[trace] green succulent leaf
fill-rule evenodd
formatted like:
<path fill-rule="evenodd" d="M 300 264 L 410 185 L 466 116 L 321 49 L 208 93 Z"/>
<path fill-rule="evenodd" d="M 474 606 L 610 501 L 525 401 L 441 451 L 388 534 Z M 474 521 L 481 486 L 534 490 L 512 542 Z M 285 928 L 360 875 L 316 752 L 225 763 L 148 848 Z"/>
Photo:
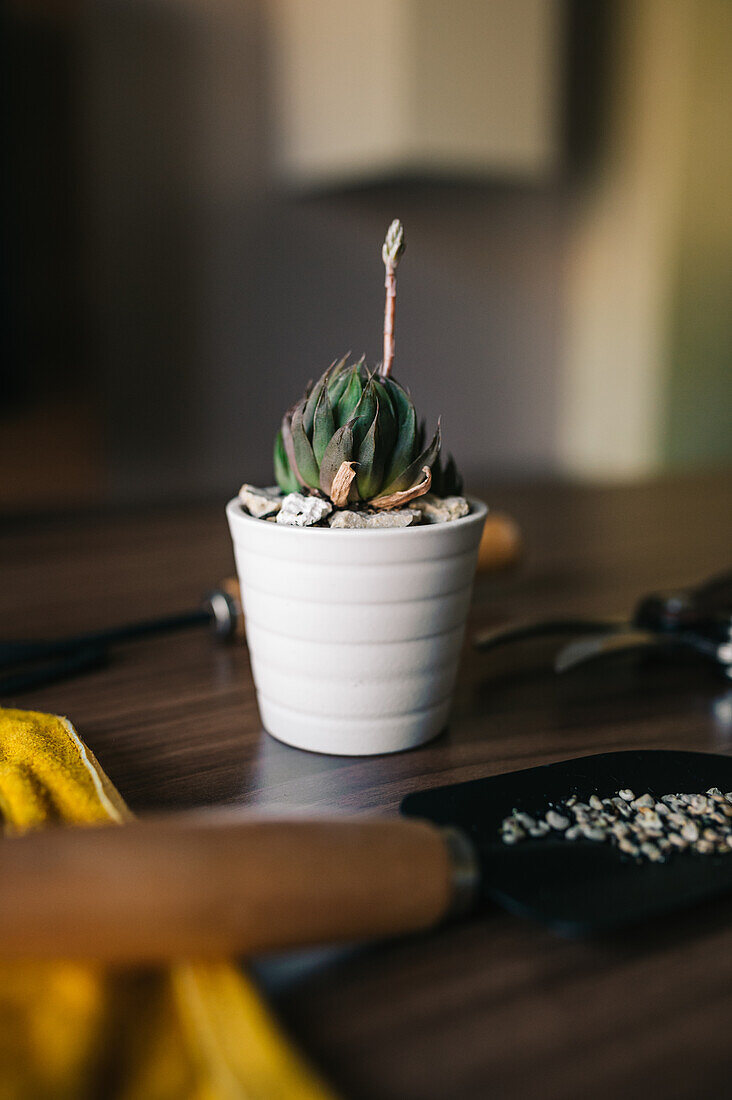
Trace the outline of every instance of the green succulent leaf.
<path fill-rule="evenodd" d="M 350 379 L 350 372 L 344 369 L 345 360 L 343 360 L 334 367 L 328 382 L 328 392 L 332 407 L 335 411 L 343 395 Z"/>
<path fill-rule="evenodd" d="M 380 495 L 384 496 L 409 489 L 421 481 L 423 468 L 427 466 L 431 469 L 439 453 L 441 442 L 441 429 L 439 424 L 430 444 L 408 467 L 391 482 L 386 482 L 385 487 Z"/>
<path fill-rule="evenodd" d="M 347 373 L 346 367 L 349 356 L 348 353 L 339 360 L 333 362 L 327 373 L 328 383 L 331 388 L 336 381 L 342 378 L 345 379 Z"/>
<path fill-rule="evenodd" d="M 315 459 L 320 467 L 327 447 L 335 431 L 335 422 L 327 385 L 323 385 L 315 411 L 312 438 L 312 446 Z"/>
<path fill-rule="evenodd" d="M 385 485 L 391 485 L 402 472 L 410 465 L 418 451 L 416 443 L 416 415 L 414 407 L 407 393 L 393 379 L 388 379 L 386 383 L 396 414 L 397 424 L 397 431 L 396 440 L 385 472 L 384 481 Z"/>
<path fill-rule="evenodd" d="M 336 430 L 327 446 L 320 464 L 320 473 L 319 486 L 321 490 L 329 496 L 334 477 L 343 462 L 353 461 L 353 432 L 350 425 L 346 424 Z"/>
<path fill-rule="evenodd" d="M 382 439 L 381 444 L 381 451 L 384 459 L 383 464 L 385 469 L 387 458 L 391 455 L 396 441 L 398 425 L 397 419 L 389 392 L 383 382 L 374 378 L 373 383 L 378 405 L 380 426 Z"/>
<path fill-rule="evenodd" d="M 279 486 L 285 494 L 289 493 L 296 492 L 300 489 L 300 484 L 290 468 L 285 449 L 281 430 L 276 436 L 274 452 L 274 464 L 275 478 Z"/>
<path fill-rule="evenodd" d="M 295 453 L 291 428 L 292 415 L 296 406 L 293 406 L 293 408 L 289 409 L 283 418 L 281 425 L 281 434 L 286 457 L 291 471 L 301 488 L 305 487 L 305 483 L 298 468 Z"/>
<path fill-rule="evenodd" d="M 306 396 L 305 406 L 303 413 L 303 427 L 306 434 L 309 438 L 312 436 L 315 410 L 324 387 L 325 379 L 323 377 L 311 388 Z"/>
<path fill-rule="evenodd" d="M 359 365 L 355 364 L 347 375 L 347 382 L 344 392 L 338 402 L 336 414 L 336 419 L 339 427 L 344 426 L 352 418 L 362 396 L 363 388 Z"/>
<path fill-rule="evenodd" d="M 371 425 L 377 410 L 377 399 L 373 381 L 369 379 L 364 387 L 361 397 L 350 421 L 354 436 L 354 446 L 357 452 Z"/>
<path fill-rule="evenodd" d="M 372 422 L 357 452 L 358 466 L 356 480 L 359 499 L 368 500 L 377 494 L 383 481 L 384 465 L 383 438 L 381 426 L 380 408 L 377 400 Z"/>
<path fill-rule="evenodd" d="M 314 455 L 312 446 L 304 428 L 305 401 L 301 401 L 295 410 L 290 423 L 290 428 L 296 464 L 300 475 L 305 484 L 312 489 L 319 489 L 319 468 Z"/>

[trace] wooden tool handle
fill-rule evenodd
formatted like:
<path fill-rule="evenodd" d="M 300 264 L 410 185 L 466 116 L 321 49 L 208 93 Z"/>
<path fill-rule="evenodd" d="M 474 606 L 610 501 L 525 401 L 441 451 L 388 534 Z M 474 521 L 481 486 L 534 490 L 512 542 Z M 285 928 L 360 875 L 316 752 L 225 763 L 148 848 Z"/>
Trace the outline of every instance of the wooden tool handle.
<path fill-rule="evenodd" d="M 448 914 L 453 896 L 453 869 L 444 833 L 425 822 L 406 820 L 337 819 L 332 821 L 247 819 L 208 812 L 175 816 L 115 826 L 74 829 L 59 828 L 0 841 L 0 956 L 86 957 L 118 962 L 245 955 L 295 946 L 392 935 L 430 927 Z"/>
<path fill-rule="evenodd" d="M 519 561 L 522 553 L 522 541 L 520 529 L 514 520 L 508 514 L 497 512 L 489 512 L 485 522 L 479 549 L 478 572 L 487 572 L 498 571 L 514 565 Z"/>

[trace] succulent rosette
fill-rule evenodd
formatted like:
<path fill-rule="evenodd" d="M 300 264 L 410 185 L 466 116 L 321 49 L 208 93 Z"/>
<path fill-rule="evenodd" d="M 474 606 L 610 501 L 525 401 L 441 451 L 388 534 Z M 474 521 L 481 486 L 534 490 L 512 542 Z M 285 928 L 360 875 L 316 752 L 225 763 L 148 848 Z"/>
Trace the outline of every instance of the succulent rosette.
<path fill-rule="evenodd" d="M 424 425 L 419 425 L 411 396 L 390 374 L 394 351 L 393 331 L 396 264 L 404 248 L 402 224 L 395 221 L 389 229 L 382 253 L 387 272 L 384 338 L 384 359 L 377 369 L 369 371 L 362 360 L 349 365 L 346 357 L 331 366 L 285 415 L 275 443 L 274 464 L 277 483 L 285 493 L 296 492 L 326 496 L 337 509 L 360 503 L 376 509 L 395 509 L 430 491 L 445 493 L 460 492 L 460 480 L 451 457 L 443 469 L 440 462 L 441 436 L 440 424 L 426 447 Z"/>
<path fill-rule="evenodd" d="M 439 424 L 429 446 L 421 447 L 423 431 L 417 424 L 415 408 L 407 391 L 394 379 L 369 372 L 362 361 L 348 366 L 345 358 L 330 368 L 285 416 L 275 444 L 275 476 L 284 492 L 313 492 L 323 494 L 337 507 L 359 502 L 378 508 L 394 508 L 416 498 L 429 490 L 433 479 L 432 471 L 440 451 L 441 437 Z"/>

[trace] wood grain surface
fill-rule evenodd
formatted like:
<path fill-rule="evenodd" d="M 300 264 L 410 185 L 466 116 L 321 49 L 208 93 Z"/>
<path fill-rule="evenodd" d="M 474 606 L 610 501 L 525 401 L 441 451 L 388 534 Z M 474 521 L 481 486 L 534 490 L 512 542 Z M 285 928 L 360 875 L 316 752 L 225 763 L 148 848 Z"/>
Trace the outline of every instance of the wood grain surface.
<path fill-rule="evenodd" d="M 732 1060 L 732 902 L 610 941 L 571 943 L 499 912 L 433 933 L 338 955 L 330 964 L 284 987 L 275 1000 L 287 1027 L 344 1096 L 359 1100 L 633 1097 L 697 1098 L 729 1094 Z M 271 810 L 393 813 L 406 792 L 601 750 L 641 747 L 700 749 L 732 754 L 732 686 L 704 666 L 626 660 L 555 678 L 549 670 L 550 646 L 536 643 L 518 651 L 481 655 L 466 648 L 451 728 L 432 744 L 409 753 L 363 760 L 309 755 L 274 742 L 260 727 L 245 649 L 217 646 L 202 630 L 119 648 L 108 668 L 4 702 L 61 713 L 72 719 L 135 812 L 230 803 Z M 478 495 L 517 518 L 525 537 L 525 560 L 511 575 L 477 580 L 470 633 L 511 620 L 540 616 L 623 613 L 645 591 L 688 584 L 732 565 L 732 478 L 720 474 L 601 489 L 563 485 L 487 486 Z M 4 521 L 1 548 L 0 636 L 43 637 L 184 609 L 233 568 L 222 504 L 154 511 Z"/>

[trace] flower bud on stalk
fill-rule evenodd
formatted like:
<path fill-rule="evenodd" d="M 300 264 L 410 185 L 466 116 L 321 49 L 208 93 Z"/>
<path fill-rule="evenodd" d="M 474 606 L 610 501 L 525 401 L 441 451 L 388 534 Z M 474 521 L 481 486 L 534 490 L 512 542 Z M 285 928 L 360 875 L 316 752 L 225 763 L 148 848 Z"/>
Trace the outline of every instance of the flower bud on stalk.
<path fill-rule="evenodd" d="M 274 463 L 276 479 L 283 491 L 327 496 L 338 509 L 357 502 L 382 510 L 400 507 L 430 490 L 459 492 L 459 479 L 451 459 L 443 472 L 439 460 L 441 434 L 439 422 L 433 440 L 425 447 L 423 426 L 418 424 L 410 394 L 390 375 L 394 352 L 395 269 L 405 246 L 402 224 L 396 220 L 390 225 L 382 251 L 386 272 L 386 298 L 384 332 L 384 361 L 377 371 L 369 371 L 362 360 L 348 366 L 346 357 L 332 365 L 285 415 L 275 443 Z"/>
<path fill-rule="evenodd" d="M 396 295 L 396 268 L 405 247 L 403 227 L 400 221 L 395 219 L 389 227 L 382 250 L 382 258 L 386 269 L 385 284 L 386 294 L 384 324 L 383 361 L 380 370 L 380 374 L 383 379 L 389 377 L 392 367 L 395 347 L 394 332 L 395 301 Z"/>

